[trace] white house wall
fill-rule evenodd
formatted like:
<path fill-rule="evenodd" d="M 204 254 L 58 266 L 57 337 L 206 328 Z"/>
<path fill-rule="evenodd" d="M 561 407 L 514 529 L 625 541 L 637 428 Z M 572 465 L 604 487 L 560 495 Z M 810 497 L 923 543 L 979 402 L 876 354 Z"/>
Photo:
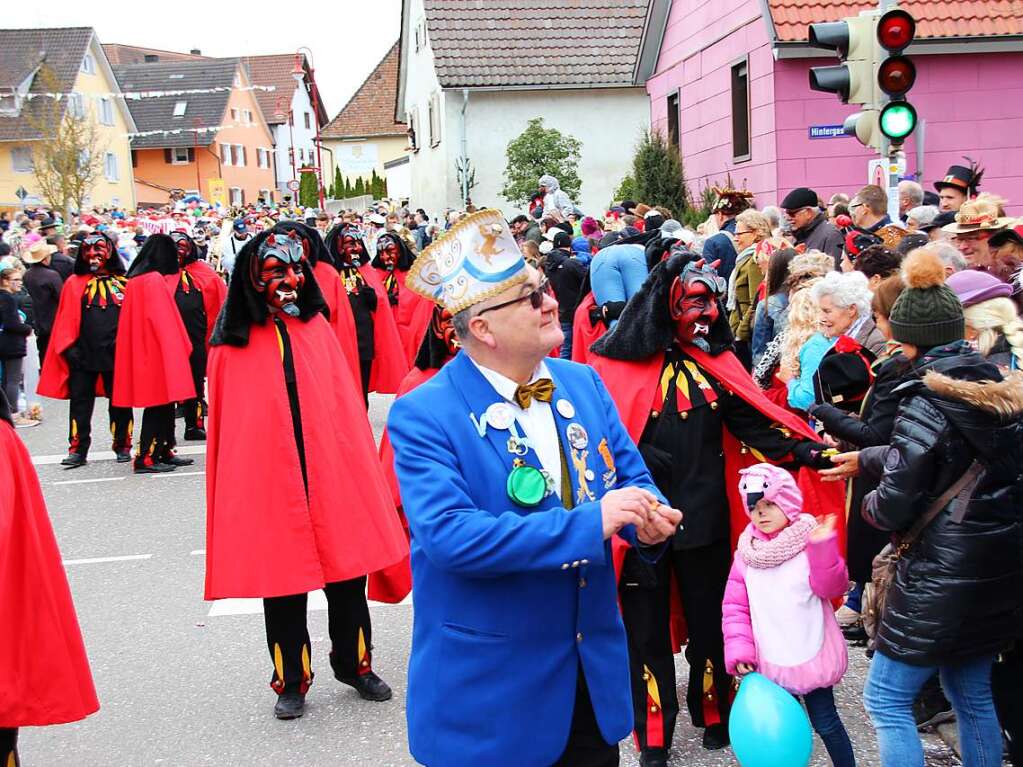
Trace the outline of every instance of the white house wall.
<path fill-rule="evenodd" d="M 273 126 L 272 130 L 275 141 L 275 157 L 277 172 L 278 189 L 283 194 L 291 194 L 287 189 L 287 182 L 293 179 L 291 158 L 289 152 L 293 137 L 295 150 L 295 171 L 303 164 L 315 164 L 315 146 L 316 128 L 315 113 L 309 96 L 305 88 L 295 87 L 293 91 L 290 107 L 294 116 L 294 124 L 290 129 L 287 123 Z M 301 164 L 297 152 L 301 148 L 306 159 L 311 155 L 312 159 Z M 310 129 L 305 129 L 304 113 L 310 114 Z M 324 157 L 324 166 L 330 166 L 329 157 Z M 325 180 L 327 186 L 332 180 L 331 176 Z M 267 119 L 273 115 L 266 115 Z"/>
<path fill-rule="evenodd" d="M 631 168 L 634 147 L 642 131 L 649 126 L 649 100 L 642 88 L 471 92 L 466 112 L 468 155 L 476 171 L 477 185 L 470 194 L 476 207 L 497 207 L 510 216 L 521 211 L 498 194 L 504 183 L 507 144 L 525 130 L 530 119 L 542 116 L 545 128 L 555 128 L 580 140 L 582 144 L 578 172 L 582 184 L 580 198 L 574 201 L 585 213 L 596 215 L 606 210 L 614 191 Z M 451 172 L 454 177 L 454 162 L 460 151 L 461 92 L 450 91 L 447 114 L 452 155 Z M 456 183 L 452 205 L 458 204 L 459 194 Z"/>

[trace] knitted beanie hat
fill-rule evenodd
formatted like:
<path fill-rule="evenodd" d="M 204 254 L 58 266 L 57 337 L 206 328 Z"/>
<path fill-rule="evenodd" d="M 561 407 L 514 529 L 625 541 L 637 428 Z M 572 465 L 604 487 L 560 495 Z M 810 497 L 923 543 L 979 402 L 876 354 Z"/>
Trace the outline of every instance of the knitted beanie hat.
<path fill-rule="evenodd" d="M 902 263 L 902 278 L 907 288 L 899 295 L 892 309 L 889 321 L 894 339 L 926 349 L 954 342 L 964 338 L 965 324 L 962 304 L 954 292 L 946 285 L 944 264 L 936 254 L 923 248 L 913 252 Z"/>

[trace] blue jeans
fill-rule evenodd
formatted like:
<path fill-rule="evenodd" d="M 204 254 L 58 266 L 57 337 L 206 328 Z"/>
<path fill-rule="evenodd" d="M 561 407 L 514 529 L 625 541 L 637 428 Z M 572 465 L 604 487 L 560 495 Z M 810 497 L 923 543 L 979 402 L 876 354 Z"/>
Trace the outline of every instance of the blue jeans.
<path fill-rule="evenodd" d="M 940 672 L 942 686 L 957 716 L 963 763 L 964 767 L 996 767 L 1002 764 L 1002 738 L 992 699 L 991 682 L 992 655 L 983 656 L 955 666 L 915 666 L 889 658 L 879 651 L 872 658 L 863 694 L 865 707 L 877 734 L 882 767 L 924 767 L 924 754 L 917 731 L 912 708 L 913 701 L 923 686 L 936 672 Z"/>
<path fill-rule="evenodd" d="M 564 339 L 560 348 L 560 353 L 559 355 L 561 359 L 571 359 L 573 346 L 573 324 L 571 323 L 561 322 L 561 327 L 564 335 Z"/>
<path fill-rule="evenodd" d="M 640 290 L 648 275 L 644 249 L 638 245 L 613 245 L 600 250 L 593 258 L 590 268 L 591 287 L 597 307 L 609 302 L 626 302 Z M 610 322 L 610 327 L 614 327 L 618 320 Z"/>
<path fill-rule="evenodd" d="M 836 709 L 832 687 L 815 689 L 803 696 L 809 718 L 813 728 L 821 738 L 835 767 L 855 767 L 855 758 L 850 739 Z"/>

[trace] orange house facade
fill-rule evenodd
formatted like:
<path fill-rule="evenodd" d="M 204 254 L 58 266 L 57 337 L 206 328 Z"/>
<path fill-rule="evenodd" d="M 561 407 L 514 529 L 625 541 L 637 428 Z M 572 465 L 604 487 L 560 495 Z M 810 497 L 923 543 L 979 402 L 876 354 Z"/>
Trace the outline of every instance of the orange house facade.
<path fill-rule="evenodd" d="M 236 58 L 194 61 L 146 62 L 116 68 L 118 79 L 132 90 L 164 92 L 169 95 L 127 102 L 134 116 L 138 113 L 138 132 L 132 139 L 132 163 L 139 208 L 159 207 L 168 203 L 175 192 L 197 193 L 204 199 L 227 206 L 241 205 L 273 197 L 274 181 L 272 136 L 241 63 Z"/>

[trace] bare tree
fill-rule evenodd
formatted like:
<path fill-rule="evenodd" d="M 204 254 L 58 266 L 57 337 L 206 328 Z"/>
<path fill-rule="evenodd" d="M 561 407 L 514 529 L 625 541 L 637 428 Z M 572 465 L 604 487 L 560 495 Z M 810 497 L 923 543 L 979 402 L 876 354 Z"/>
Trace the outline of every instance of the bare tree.
<path fill-rule="evenodd" d="M 25 111 L 26 122 L 40 135 L 32 147 L 34 178 L 41 193 L 51 207 L 62 212 L 69 221 L 72 210 L 81 211 L 86 197 L 91 193 L 102 172 L 106 145 L 101 139 L 96 120 L 83 108 L 81 116 L 74 114 L 69 97 L 55 98 L 40 94 L 30 101 Z M 50 94 L 61 93 L 61 84 L 55 73 L 44 64 L 38 75 L 42 91 Z"/>

